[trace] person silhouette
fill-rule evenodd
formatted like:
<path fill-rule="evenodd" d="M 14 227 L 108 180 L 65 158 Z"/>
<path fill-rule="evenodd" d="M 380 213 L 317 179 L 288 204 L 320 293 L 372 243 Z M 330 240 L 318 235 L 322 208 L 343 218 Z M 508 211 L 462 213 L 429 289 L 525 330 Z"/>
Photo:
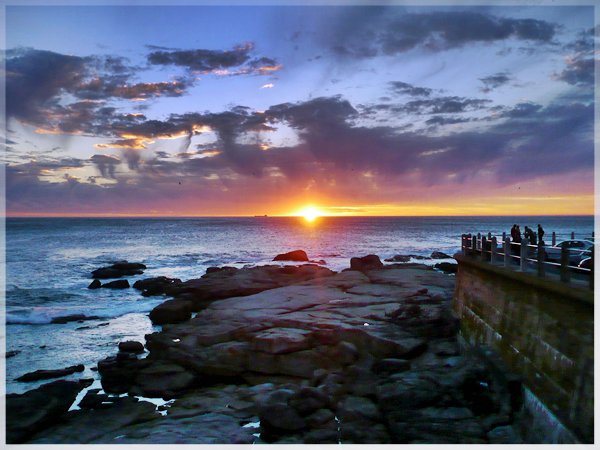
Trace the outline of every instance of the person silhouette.
<path fill-rule="evenodd" d="M 539 245 L 544 245 L 543 237 L 545 233 L 544 229 L 542 228 L 541 224 L 539 224 L 537 225 L 537 229 L 538 241 Z"/>

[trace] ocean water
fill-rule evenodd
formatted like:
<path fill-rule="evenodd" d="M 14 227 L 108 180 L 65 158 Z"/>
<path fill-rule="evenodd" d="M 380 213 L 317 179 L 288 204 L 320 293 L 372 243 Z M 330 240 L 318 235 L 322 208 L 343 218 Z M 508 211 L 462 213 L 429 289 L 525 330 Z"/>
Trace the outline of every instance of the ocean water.
<path fill-rule="evenodd" d="M 128 277 L 131 285 L 137 280 L 162 275 L 186 280 L 200 277 L 209 266 L 233 265 L 238 266 L 269 264 L 276 254 L 303 248 L 312 260 L 324 260 L 330 269 L 339 270 L 349 267 L 350 257 L 377 254 L 383 259 L 398 254 L 413 254 L 429 256 L 434 249 L 451 255 L 460 250 L 460 234 L 465 233 L 508 233 L 513 223 L 535 228 L 540 222 L 546 231 L 545 241 L 550 242 L 552 230 L 556 232 L 558 241 L 569 238 L 572 231 L 579 238 L 589 237 L 594 229 L 594 216 L 561 217 L 323 217 L 310 224 L 301 218 L 110 218 L 56 218 L 32 219 L 8 218 L 6 222 L 6 350 L 20 352 L 6 360 L 6 391 L 19 393 L 36 387 L 45 382 L 25 383 L 15 381 L 21 374 L 38 369 L 56 369 L 77 364 L 85 364 L 83 376 L 98 377 L 91 369 L 102 358 L 115 354 L 120 340 L 142 340 L 145 334 L 160 329 L 151 325 L 147 315 L 152 308 L 164 301 L 164 297 L 142 297 L 138 290 L 87 289 L 93 270 L 119 260 L 144 263 L 148 267 L 143 275 Z M 52 318 L 70 314 L 83 314 L 101 318 L 81 323 L 51 324 Z M 83 374 L 74 374 L 71 378 L 79 378 Z"/>

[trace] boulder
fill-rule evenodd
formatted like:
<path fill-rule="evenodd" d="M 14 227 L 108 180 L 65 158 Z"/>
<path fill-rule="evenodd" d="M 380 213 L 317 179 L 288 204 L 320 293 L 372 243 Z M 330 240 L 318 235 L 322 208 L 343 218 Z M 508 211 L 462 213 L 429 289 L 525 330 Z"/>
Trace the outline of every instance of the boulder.
<path fill-rule="evenodd" d="M 41 386 L 36 389 L 28 391 L 23 394 L 6 394 L 6 443 L 11 444 L 24 443 L 31 439 L 34 434 L 58 422 L 67 411 L 75 400 L 79 392 L 85 385 L 79 382 L 73 381 L 58 380 Z"/>
<path fill-rule="evenodd" d="M 431 259 L 446 259 L 453 258 L 445 253 L 437 251 L 433 251 L 431 255 Z"/>
<path fill-rule="evenodd" d="M 100 389 L 92 389 L 87 392 L 78 405 L 80 409 L 105 409 L 111 407 L 113 404 L 113 399 L 106 394 L 99 394 Z"/>
<path fill-rule="evenodd" d="M 97 289 L 101 287 L 102 286 L 101 282 L 97 279 L 95 279 L 89 284 L 88 289 Z"/>
<path fill-rule="evenodd" d="M 295 409 L 288 404 L 289 399 L 293 396 L 293 391 L 286 389 L 279 389 L 261 397 L 257 400 L 258 413 L 262 428 L 268 433 L 277 433 L 295 431 L 300 430 L 306 427 L 306 422 Z"/>
<path fill-rule="evenodd" d="M 144 352 L 144 346 L 141 342 L 135 341 L 124 341 L 119 343 L 118 347 L 120 352 L 125 352 L 137 354 L 140 354 Z"/>
<path fill-rule="evenodd" d="M 110 356 L 98 362 L 98 371 L 101 377 L 101 383 L 103 388 L 106 393 L 115 394 L 122 394 L 128 392 L 133 385 L 138 372 L 152 363 L 149 359 L 144 359 L 130 358 L 124 359 L 114 356 Z M 128 353 L 127 353 L 128 356 L 134 356 Z"/>
<path fill-rule="evenodd" d="M 136 281 L 133 285 L 134 288 L 142 291 L 142 295 L 147 296 L 161 295 L 165 293 L 168 288 L 181 284 L 181 280 L 176 278 L 171 278 L 163 276 L 151 278 Z"/>
<path fill-rule="evenodd" d="M 65 376 L 72 374 L 76 372 L 81 372 L 84 370 L 84 366 L 81 364 L 73 366 L 61 369 L 47 370 L 38 370 L 31 372 L 27 373 L 16 379 L 16 381 L 26 382 L 37 381 L 46 379 L 57 378 Z"/>
<path fill-rule="evenodd" d="M 372 369 L 374 373 L 381 374 L 388 374 L 406 371 L 410 369 L 410 362 L 404 359 L 390 358 L 385 358 L 374 363 Z"/>
<path fill-rule="evenodd" d="M 100 279 L 113 278 L 120 278 L 124 276 L 135 275 L 142 274 L 144 269 L 146 269 L 146 265 L 139 263 L 130 263 L 126 261 L 120 261 L 115 263 L 110 266 L 97 269 L 92 272 L 92 278 Z"/>
<path fill-rule="evenodd" d="M 458 264 L 445 262 L 441 262 L 443 263 L 438 263 L 433 267 L 444 272 L 449 273 L 457 273 L 458 269 Z"/>
<path fill-rule="evenodd" d="M 135 387 L 139 389 L 144 396 L 151 397 L 171 397 L 188 389 L 195 383 L 196 376 L 181 366 L 173 363 L 161 361 L 157 361 L 144 368 L 139 371 L 134 380 Z"/>
<path fill-rule="evenodd" d="M 171 299 L 157 306 L 150 312 L 149 316 L 153 324 L 158 325 L 182 322 L 190 319 L 193 308 L 193 303 L 190 301 L 175 299 Z"/>
<path fill-rule="evenodd" d="M 19 350 L 15 350 L 13 351 L 8 351 L 5 356 L 7 359 L 15 356 L 22 352 Z"/>
<path fill-rule="evenodd" d="M 355 257 L 351 258 L 350 263 L 350 270 L 365 271 L 384 268 L 384 266 L 380 259 L 377 255 L 368 255 L 363 257 Z"/>
<path fill-rule="evenodd" d="M 61 316 L 53 318 L 51 321 L 52 324 L 63 324 L 76 321 L 79 322 L 89 320 L 95 320 L 100 318 L 97 316 L 88 316 L 81 314 L 72 314 L 74 315 Z"/>
<path fill-rule="evenodd" d="M 309 259 L 305 251 L 301 250 L 296 250 L 282 254 L 278 254 L 272 261 L 293 261 L 308 262 Z"/>
<path fill-rule="evenodd" d="M 106 283 L 101 286 L 102 288 L 117 289 L 125 289 L 130 287 L 129 281 L 127 280 L 117 280 L 110 282 Z"/>

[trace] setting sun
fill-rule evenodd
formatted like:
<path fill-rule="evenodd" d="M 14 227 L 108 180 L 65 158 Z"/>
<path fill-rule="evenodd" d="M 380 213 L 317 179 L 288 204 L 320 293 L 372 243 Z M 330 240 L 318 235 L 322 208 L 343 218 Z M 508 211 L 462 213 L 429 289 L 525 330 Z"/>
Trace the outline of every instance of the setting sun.
<path fill-rule="evenodd" d="M 308 221 L 309 222 L 313 222 L 314 220 L 322 215 L 322 212 L 317 209 L 317 208 L 310 206 L 306 207 L 299 212 L 298 215 L 304 217 L 304 219 Z"/>

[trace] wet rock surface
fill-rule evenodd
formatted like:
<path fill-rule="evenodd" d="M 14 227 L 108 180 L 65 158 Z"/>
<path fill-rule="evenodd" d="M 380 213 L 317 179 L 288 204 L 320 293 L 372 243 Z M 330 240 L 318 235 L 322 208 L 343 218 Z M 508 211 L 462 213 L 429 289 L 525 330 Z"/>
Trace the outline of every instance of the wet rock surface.
<path fill-rule="evenodd" d="M 6 435 L 7 443 L 25 443 L 37 432 L 59 422 L 76 398 L 77 394 L 86 384 L 74 381 L 58 380 L 22 394 L 6 394 Z"/>
<path fill-rule="evenodd" d="M 71 411 L 58 423 L 30 438 L 30 443 L 228 444 L 233 443 L 323 444 L 348 443 L 492 443 L 521 442 L 517 422 L 521 402 L 519 379 L 498 375 L 480 355 L 460 353 L 456 335 L 459 324 L 450 310 L 455 278 L 424 266 L 384 266 L 369 257 L 358 262 L 360 269 L 335 273 L 314 265 L 243 269 L 227 268 L 209 270 L 203 278 L 173 286 L 174 303 L 187 302 L 196 314 L 176 323 L 165 323 L 161 331 L 146 335 L 147 357 L 141 358 L 120 345 L 119 353 L 98 363 L 103 391 L 88 392 L 80 403 L 81 411 Z M 131 395 L 161 398 L 171 401 L 159 411 L 145 401 L 135 402 Z"/>
<path fill-rule="evenodd" d="M 78 372 L 83 372 L 84 368 L 85 367 L 81 364 L 60 369 L 38 370 L 27 373 L 21 376 L 16 379 L 18 381 L 25 382 L 29 382 L 47 379 L 57 378 L 69 375 Z"/>

